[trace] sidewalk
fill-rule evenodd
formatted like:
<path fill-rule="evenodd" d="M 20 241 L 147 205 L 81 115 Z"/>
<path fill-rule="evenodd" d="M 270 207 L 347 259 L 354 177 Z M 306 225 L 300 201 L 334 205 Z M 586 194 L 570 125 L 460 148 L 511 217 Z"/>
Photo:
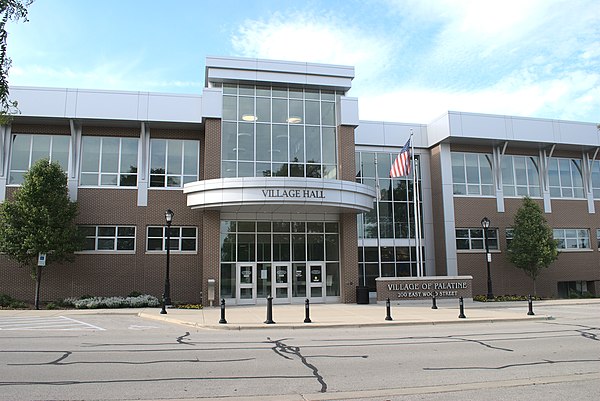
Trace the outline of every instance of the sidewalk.
<path fill-rule="evenodd" d="M 160 314 L 160 308 L 47 310 L 0 310 L 0 317 L 17 316 L 27 317 L 44 316 L 123 315 L 136 315 L 142 318 L 212 330 L 275 329 L 279 328 L 296 329 L 343 327 L 365 327 L 399 325 L 456 324 L 479 322 L 497 322 L 553 319 L 552 315 L 544 314 L 544 307 L 552 307 L 587 304 L 592 308 L 600 309 L 600 299 L 571 299 L 536 301 L 533 304 L 534 316 L 527 316 L 528 306 L 527 301 L 486 303 L 465 301 L 464 311 L 466 318 L 459 318 L 458 300 L 438 300 L 438 309 L 432 310 L 430 302 L 416 303 L 393 302 L 390 309 L 392 320 L 386 320 L 386 304 L 357 305 L 353 304 L 310 304 L 310 323 L 304 323 L 305 315 L 305 304 L 273 305 L 272 318 L 275 324 L 265 324 L 267 309 L 266 305 L 239 306 L 226 306 L 225 315 L 227 324 L 219 324 L 221 313 L 220 306 L 208 307 L 199 310 L 183 309 L 167 309 L 168 313 L 164 315 Z"/>
<path fill-rule="evenodd" d="M 458 301 L 451 303 L 444 302 L 435 310 L 431 308 L 431 303 L 411 304 L 393 303 L 390 309 L 391 320 L 386 320 L 387 313 L 385 304 L 358 305 L 354 304 L 311 304 L 309 316 L 312 323 L 304 323 L 305 315 L 305 304 L 273 305 L 272 316 L 273 324 L 266 324 L 267 312 L 267 305 L 237 306 L 226 306 L 225 313 L 226 324 L 219 324 L 221 313 L 220 306 L 205 308 L 201 310 L 167 309 L 168 314 L 160 314 L 159 310 L 147 309 L 139 313 L 140 317 L 208 329 L 233 330 L 274 328 L 301 329 L 324 327 L 354 327 L 429 324 L 531 320 L 545 320 L 553 318 L 547 315 L 539 314 L 528 316 L 528 302 L 510 302 L 509 305 L 500 307 L 465 301 L 464 313 L 467 318 L 459 318 Z"/>

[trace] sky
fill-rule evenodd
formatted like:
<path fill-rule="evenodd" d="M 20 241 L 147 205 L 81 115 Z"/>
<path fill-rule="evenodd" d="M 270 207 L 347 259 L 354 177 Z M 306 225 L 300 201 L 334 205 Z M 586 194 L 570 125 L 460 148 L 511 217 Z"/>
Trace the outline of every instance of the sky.
<path fill-rule="evenodd" d="M 12 86 L 27 86 L 202 94 L 206 56 L 232 56 L 355 66 L 355 76 L 349 96 L 359 98 L 359 119 L 426 124 L 448 111 L 510 115 L 600 123 L 600 0 L 255 0 L 37 0 L 29 7 L 28 22 L 8 22 L 8 55 L 13 60 L 8 82 Z"/>

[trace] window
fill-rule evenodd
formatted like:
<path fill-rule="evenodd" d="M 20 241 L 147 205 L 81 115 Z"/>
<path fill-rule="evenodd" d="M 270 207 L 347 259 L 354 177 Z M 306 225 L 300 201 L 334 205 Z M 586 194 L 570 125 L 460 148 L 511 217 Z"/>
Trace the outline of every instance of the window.
<path fill-rule="evenodd" d="M 548 171 L 550 188 L 550 196 L 558 198 L 584 198 L 584 193 L 583 186 L 582 161 L 579 159 L 551 158 L 549 161 Z"/>
<path fill-rule="evenodd" d="M 68 160 L 70 137 L 65 135 L 41 135 L 23 134 L 17 133 L 12 136 L 11 158 L 9 178 L 8 184 L 21 185 L 24 180 L 24 175 L 35 162 L 45 158 L 50 160 L 50 162 L 57 162 L 65 172 L 68 168 Z"/>
<path fill-rule="evenodd" d="M 502 157 L 502 177 L 504 196 L 521 196 L 540 197 L 540 192 L 539 165 L 538 158 L 533 156 L 508 156 L 506 155 Z"/>
<path fill-rule="evenodd" d="M 356 182 L 371 186 L 379 190 L 378 203 L 371 211 L 357 215 L 358 238 L 378 238 L 378 229 L 380 238 L 415 238 L 415 224 L 414 201 L 412 179 L 412 175 L 390 179 L 389 174 L 392 162 L 396 159 L 398 152 L 376 152 L 358 151 L 355 156 L 356 164 Z M 420 156 L 416 155 L 415 162 L 418 166 Z M 422 196 L 419 196 L 419 204 L 422 204 Z M 416 170 L 420 173 L 420 167 Z M 377 164 L 374 162 L 377 157 Z"/>
<path fill-rule="evenodd" d="M 375 279 L 378 277 L 417 277 L 417 248 L 405 246 L 381 246 L 378 256 L 378 247 L 358 247 L 359 274 L 359 283 L 370 288 L 373 292 L 377 289 Z M 379 262 L 378 257 L 381 257 L 381 276 L 379 270 Z M 425 248 L 422 248 L 422 254 L 425 255 Z"/>
<path fill-rule="evenodd" d="M 598 251 L 599 249 L 600 251 L 600 229 L 598 229 L 596 230 L 597 236 Z"/>
<path fill-rule="evenodd" d="M 135 251 L 136 226 L 78 226 L 80 233 L 85 237 L 82 251 Z"/>
<path fill-rule="evenodd" d="M 273 176 L 292 177 L 337 178 L 337 141 L 335 111 L 336 92 L 332 91 L 245 85 L 223 84 L 222 159 L 222 177 L 268 177 Z"/>
<path fill-rule="evenodd" d="M 506 245 L 508 250 L 510 248 L 510 244 L 514 236 L 514 229 L 512 228 L 507 228 L 505 231 L 506 241 Z"/>
<path fill-rule="evenodd" d="M 82 141 L 81 172 L 80 179 L 80 186 L 117 186 L 126 187 L 137 186 L 138 138 L 101 137 L 89 136 L 83 136 Z"/>
<path fill-rule="evenodd" d="M 554 229 L 553 232 L 554 239 L 557 240 L 557 245 L 558 249 L 568 250 L 571 249 L 591 249 L 590 243 L 589 230 L 587 229 Z"/>
<path fill-rule="evenodd" d="M 457 250 L 485 250 L 484 237 L 482 228 L 460 228 L 456 230 L 456 244 Z M 488 246 L 490 250 L 498 250 L 497 229 L 489 228 L 487 231 Z"/>
<path fill-rule="evenodd" d="M 196 250 L 197 238 L 197 227 L 170 227 L 170 251 L 195 252 Z M 147 233 L 147 251 L 166 251 L 166 234 L 167 227 L 155 226 L 149 226 Z"/>
<path fill-rule="evenodd" d="M 193 140 L 151 139 L 150 172 L 150 187 L 170 187 L 181 188 L 184 184 L 198 180 L 199 148 L 199 141 Z"/>
<path fill-rule="evenodd" d="M 591 168 L 592 187 L 593 197 L 596 199 L 600 199 L 600 162 L 599 160 L 595 160 L 592 165 Z"/>
<path fill-rule="evenodd" d="M 485 196 L 489 196 L 493 195 L 492 158 L 491 154 L 464 153 L 452 152 L 451 157 L 454 195 Z"/>

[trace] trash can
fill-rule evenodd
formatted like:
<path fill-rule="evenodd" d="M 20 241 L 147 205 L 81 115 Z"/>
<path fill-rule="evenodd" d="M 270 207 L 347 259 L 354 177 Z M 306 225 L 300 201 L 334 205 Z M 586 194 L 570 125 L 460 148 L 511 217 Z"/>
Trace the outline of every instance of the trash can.
<path fill-rule="evenodd" d="M 357 304 L 369 304 L 369 288 L 364 286 L 357 286 L 356 289 L 356 296 Z"/>

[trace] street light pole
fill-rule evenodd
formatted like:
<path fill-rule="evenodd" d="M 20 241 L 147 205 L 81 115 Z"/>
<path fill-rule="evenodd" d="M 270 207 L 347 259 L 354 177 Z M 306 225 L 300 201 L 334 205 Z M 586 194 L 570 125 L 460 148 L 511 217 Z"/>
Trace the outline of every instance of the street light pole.
<path fill-rule="evenodd" d="M 495 299 L 494 298 L 492 287 L 491 271 L 490 269 L 491 255 L 489 251 L 488 235 L 487 231 L 490 225 L 490 220 L 485 216 L 481 221 L 481 225 L 483 229 L 484 242 L 485 246 L 486 255 L 487 273 L 487 294 L 486 298 L 489 300 Z"/>
<path fill-rule="evenodd" d="M 165 213 L 165 218 L 167 226 L 166 233 L 166 272 L 164 288 L 162 308 L 160 314 L 167 314 L 166 305 L 171 305 L 170 288 L 170 230 L 172 221 L 174 214 L 172 210 L 168 209 Z"/>

